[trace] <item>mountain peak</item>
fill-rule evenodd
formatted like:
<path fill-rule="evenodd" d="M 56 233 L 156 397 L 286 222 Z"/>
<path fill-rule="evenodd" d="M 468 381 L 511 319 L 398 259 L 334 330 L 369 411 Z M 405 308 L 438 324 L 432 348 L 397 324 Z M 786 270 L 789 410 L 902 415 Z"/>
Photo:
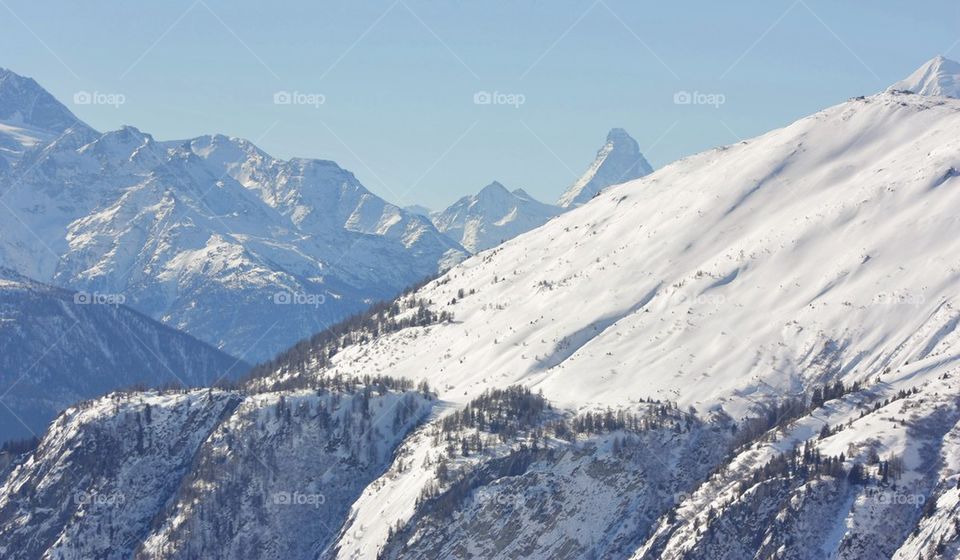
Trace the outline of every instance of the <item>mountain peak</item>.
<path fill-rule="evenodd" d="M 942 55 L 938 55 L 924 64 L 905 79 L 893 84 L 887 91 L 907 91 L 926 96 L 938 96 L 960 98 L 960 63 L 946 58 Z"/>
<path fill-rule="evenodd" d="M 499 181 L 493 181 L 475 194 L 462 197 L 446 209 L 433 213 L 430 217 L 437 229 L 473 253 L 493 247 L 505 241 L 539 226 L 560 213 L 561 209 L 538 201 L 521 189 L 509 190 Z"/>
<path fill-rule="evenodd" d="M 430 214 L 433 213 L 431 209 L 425 206 L 417 204 L 411 204 L 413 205 L 408 205 L 403 208 L 406 211 L 413 214 L 429 218 Z"/>
<path fill-rule="evenodd" d="M 502 184 L 495 180 L 489 184 L 482 189 L 479 193 L 480 196 L 487 195 L 497 195 L 510 194 L 508 189 Z"/>
<path fill-rule="evenodd" d="M 624 128 L 612 128 L 608 133 L 606 139 L 608 143 L 621 143 L 637 145 L 635 140 Z"/>
<path fill-rule="evenodd" d="M 59 134 L 81 122 L 74 114 L 35 81 L 31 78 L 22 76 L 8 69 L 0 68 L 0 120 L 9 124 L 33 128 Z"/>
<path fill-rule="evenodd" d="M 561 197 L 558 203 L 561 207 L 568 208 L 578 206 L 585 203 L 606 187 L 639 178 L 652 172 L 651 167 L 640 151 L 638 143 L 623 128 L 614 128 L 609 131 L 605 143 L 598 152 L 594 161 L 588 169 Z"/>
<path fill-rule="evenodd" d="M 137 147 L 154 142 L 152 135 L 143 132 L 131 125 L 123 125 L 118 130 L 105 132 L 95 143 L 115 147 Z"/>

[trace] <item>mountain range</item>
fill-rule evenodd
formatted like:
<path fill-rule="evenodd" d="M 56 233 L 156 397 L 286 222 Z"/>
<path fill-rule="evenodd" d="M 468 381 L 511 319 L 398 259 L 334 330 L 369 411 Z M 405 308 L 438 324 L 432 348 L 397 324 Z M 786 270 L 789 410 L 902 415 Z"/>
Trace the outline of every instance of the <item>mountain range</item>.
<path fill-rule="evenodd" d="M 177 382 L 192 387 L 211 383 L 229 370 L 235 378 L 250 368 L 245 360 L 261 361 L 378 300 L 390 299 L 407 286 L 448 268 L 466 256 L 533 229 L 559 213 L 562 209 L 537 202 L 521 190 L 510 193 L 498 183 L 432 217 L 426 209 L 403 210 L 373 195 L 349 172 L 330 161 L 306 159 L 277 160 L 247 140 L 214 134 L 182 141 L 159 141 L 131 126 L 102 134 L 83 122 L 32 79 L 0 69 L 0 203 L 8 218 L 0 227 L 0 264 L 11 279 L 5 286 L 10 311 L 5 322 L 9 336 L 29 336 L 25 347 L 7 357 L 21 365 L 8 367 L 2 441 L 42 433 L 48 421 L 72 402 L 138 383 L 153 386 Z M 147 347 L 154 358 L 146 368 L 132 367 L 145 357 L 142 347 L 118 327 L 133 321 L 96 317 L 70 333 L 69 344 L 59 345 L 74 317 L 105 312 L 103 308 L 69 306 L 69 292 L 116 300 L 235 356 L 220 355 L 198 341 Z M 37 299 L 45 299 L 38 309 L 54 310 L 50 326 L 37 333 L 19 324 Z M 62 379 L 64 364 L 83 364 Z M 183 344 L 193 344 L 184 355 Z"/>
<path fill-rule="evenodd" d="M 0 148 L 3 158 L 0 198 L 5 219 L 0 220 L 0 264 L 35 280 L 74 290 L 124 295 L 128 306 L 249 362 L 262 360 L 378 300 L 391 299 L 407 286 L 443 271 L 468 255 L 461 246 L 439 233 L 428 219 L 391 205 L 369 192 L 352 174 L 330 161 L 306 159 L 278 160 L 245 140 L 216 135 L 181 141 L 159 141 L 132 126 L 101 134 L 82 122 L 34 81 L 3 69 L 0 73 Z"/>
<path fill-rule="evenodd" d="M 647 175 L 603 191 L 540 227 L 462 262 L 414 291 L 313 337 L 257 368 L 239 388 L 116 394 L 70 408 L 57 419 L 38 446 L 20 455 L 0 489 L 0 555 L 7 557 L 193 558 L 198 557 L 419 558 L 474 557 L 553 558 L 953 558 L 960 554 L 959 402 L 960 230 L 960 99 L 910 90 L 914 85 L 955 83 L 952 62 L 935 60 L 902 86 L 844 102 L 762 136 L 688 157 Z"/>
<path fill-rule="evenodd" d="M 463 197 L 444 210 L 429 215 L 437 229 L 473 253 L 488 249 L 542 225 L 559 214 L 587 202 L 605 188 L 641 177 L 653 171 L 640 151 L 637 143 L 625 130 L 617 128 L 610 131 L 604 144 L 598 152 L 594 161 L 580 178 L 564 192 L 556 206 L 537 201 L 520 188 L 511 192 L 497 180 L 483 188 L 478 194 Z"/>
<path fill-rule="evenodd" d="M 510 191 L 500 183 L 495 181 L 485 187 L 475 195 L 463 197 L 443 211 L 431 214 L 431 219 L 439 231 L 455 240 L 472 253 L 476 253 L 493 247 L 520 234 L 538 227 L 560 213 L 562 209 L 537 201 L 521 189 Z"/>

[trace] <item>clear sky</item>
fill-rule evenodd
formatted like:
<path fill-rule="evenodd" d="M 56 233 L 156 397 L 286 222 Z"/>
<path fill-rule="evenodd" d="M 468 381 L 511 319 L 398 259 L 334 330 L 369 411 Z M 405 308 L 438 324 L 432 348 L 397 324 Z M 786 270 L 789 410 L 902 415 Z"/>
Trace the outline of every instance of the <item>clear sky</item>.
<path fill-rule="evenodd" d="M 587 165 L 612 126 L 628 129 L 655 168 L 704 149 L 760 134 L 847 98 L 882 90 L 938 53 L 960 58 L 960 2 L 952 1 L 828 1 L 648 2 L 613 0 L 461 1 L 389 0 L 329 2 L 307 1 L 165 0 L 161 2 L 0 0 L 0 65 L 36 79 L 90 125 L 105 131 L 128 123 L 165 140 L 216 132 L 250 139 L 275 156 L 331 158 L 355 173 L 368 188 L 393 202 L 441 207 L 495 179 L 552 203 Z M 101 94 L 101 104 L 74 104 L 76 92 L 122 95 L 122 105 Z M 674 103 L 679 91 L 702 93 L 689 104 Z M 490 104 L 474 103 L 477 92 L 499 92 Z M 275 93 L 299 93 L 290 104 L 274 104 Z"/>

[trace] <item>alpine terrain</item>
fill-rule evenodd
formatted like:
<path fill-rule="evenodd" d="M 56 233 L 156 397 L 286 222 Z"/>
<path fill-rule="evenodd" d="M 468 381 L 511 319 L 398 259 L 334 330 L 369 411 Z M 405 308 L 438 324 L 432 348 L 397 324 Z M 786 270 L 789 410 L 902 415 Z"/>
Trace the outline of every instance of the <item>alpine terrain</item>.
<path fill-rule="evenodd" d="M 261 360 L 347 316 L 365 309 L 371 302 L 394 297 L 406 287 L 438 273 L 467 256 L 462 247 L 440 234 L 427 218 L 407 212 L 373 195 L 350 173 L 333 162 L 309 159 L 278 160 L 245 140 L 216 135 L 181 141 L 159 141 L 132 126 L 101 134 L 81 122 L 35 82 L 4 69 L 0 73 L 0 151 L 4 163 L 0 173 L 0 264 L 35 280 L 74 290 L 123 295 L 130 307 L 245 360 Z"/>
<path fill-rule="evenodd" d="M 599 151 L 595 160 L 581 178 L 564 193 L 558 207 L 537 201 L 521 189 L 511 191 L 495 180 L 477 194 L 463 197 L 444 210 L 430 214 L 431 219 L 438 230 L 474 253 L 494 247 L 505 241 L 542 225 L 552 218 L 589 200 L 606 187 L 629 181 L 650 173 L 652 169 L 640 151 L 637 143 L 625 130 L 617 128 L 610 131 L 605 144 Z"/>
<path fill-rule="evenodd" d="M 452 238 L 473 254 L 495 246 L 522 233 L 538 227 L 553 217 L 561 213 L 562 209 L 537 201 L 521 189 L 510 191 L 500 183 L 495 181 L 485 187 L 475 195 L 463 197 L 455 203 L 441 212 L 434 213 L 431 218 L 438 230 Z"/>
<path fill-rule="evenodd" d="M 42 434 L 51 420 L 69 405 L 83 399 L 99 396 L 121 387 L 146 386 L 203 386 L 240 377 L 250 366 L 178 331 L 156 322 L 122 305 L 122 300 L 93 293 L 73 292 L 37 283 L 8 270 L 0 269 L 0 348 L 5 349 L 0 355 L 0 443 Z"/>
<path fill-rule="evenodd" d="M 379 304 L 289 349 L 233 388 L 117 393 L 70 407 L 56 419 L 36 448 L 17 455 L 0 490 L 0 556 L 7 558 L 419 558 L 791 559 L 952 558 L 960 556 L 960 139 L 960 100 L 900 85 L 882 93 L 849 100 L 757 138 L 690 156 L 649 174 L 615 133 L 585 181 L 563 196 L 568 212 L 470 259 L 390 303 Z M 156 209 L 186 206 L 171 239 L 190 240 L 211 259 L 236 250 L 234 279 L 272 275 L 255 258 L 272 237 L 244 223 L 256 212 L 299 233 L 316 215 L 311 197 L 281 187 L 335 169 L 275 170 L 237 142 L 221 141 L 241 164 L 223 166 L 207 140 L 166 146 L 129 131 L 108 141 L 126 146 L 127 158 L 97 159 L 103 136 L 61 153 L 51 144 L 43 150 L 62 165 L 40 164 L 37 172 L 70 168 L 76 174 L 103 160 L 131 182 L 124 196 L 155 196 Z M 62 243 L 68 264 L 33 271 L 98 279 L 109 271 L 96 255 L 134 260 L 93 232 L 113 231 L 81 220 Z M 204 183 L 219 197 L 251 202 L 229 206 L 236 234 L 210 245 L 211 222 L 171 175 Z M 953 63 L 937 59 L 910 80 L 948 85 L 959 79 Z M 169 163 L 144 177 L 134 172 L 134 162 L 156 149 Z M 101 225 L 125 210 L 123 204 L 91 215 Z M 616 184 L 620 176 L 634 180 L 596 191 L 597 177 Z M 150 238 L 162 256 L 169 238 Z M 162 288 L 167 274 L 150 274 Z M 282 261 L 288 271 L 303 261 Z"/>
<path fill-rule="evenodd" d="M 564 192 L 557 204 L 565 209 L 582 205 L 594 197 L 604 188 L 642 177 L 653 172 L 652 168 L 640 151 L 637 142 L 624 129 L 616 128 L 609 132 L 605 143 L 598 152 L 594 161 L 580 178 Z"/>

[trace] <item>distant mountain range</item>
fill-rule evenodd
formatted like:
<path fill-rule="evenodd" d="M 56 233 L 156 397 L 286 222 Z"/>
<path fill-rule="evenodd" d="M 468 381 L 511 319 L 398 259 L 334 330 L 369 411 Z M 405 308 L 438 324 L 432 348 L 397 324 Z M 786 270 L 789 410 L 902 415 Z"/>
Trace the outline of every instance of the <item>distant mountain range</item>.
<path fill-rule="evenodd" d="M 556 207 L 537 201 L 521 189 L 510 191 L 496 180 L 475 195 L 465 196 L 444 210 L 428 214 L 437 229 L 473 253 L 491 248 L 518 235 L 539 227 L 555 216 L 584 204 L 607 187 L 639 178 L 652 172 L 652 168 L 641 153 L 638 144 L 625 130 L 617 128 L 610 131 L 604 144 L 598 152 L 594 161 L 580 178 L 563 193 Z M 420 207 L 420 214 L 426 209 Z"/>
<path fill-rule="evenodd" d="M 260 361 L 377 300 L 390 299 L 407 286 L 445 270 L 468 255 L 460 245 L 439 233 L 428 219 L 389 204 L 371 193 L 349 172 L 330 161 L 306 159 L 278 160 L 245 140 L 217 135 L 178 141 L 159 141 L 131 126 L 101 134 L 79 120 L 33 80 L 3 69 L 0 73 L 0 216 L 0 264 L 34 279 L 70 289 L 122 295 L 129 306 L 245 360 Z"/>
<path fill-rule="evenodd" d="M 447 235 L 473 253 L 488 249 L 516 236 L 540 226 L 553 217 L 561 213 L 563 209 L 536 201 L 521 189 L 510 191 L 499 182 L 494 182 L 481 190 L 478 194 L 464 197 L 446 209 L 430 216 L 437 229 Z"/>
<path fill-rule="evenodd" d="M 102 134 L 83 122 L 33 80 L 0 68 L 0 216 L 0 264 L 5 273 L 1 294 L 6 304 L 1 333 L 17 351 L 6 353 L 7 369 L 0 372 L 3 426 L 0 441 L 42 432 L 47 422 L 68 404 L 124 386 L 178 383 L 195 386 L 244 373 L 252 362 L 261 361 L 378 300 L 390 299 L 411 284 L 443 271 L 466 257 L 540 226 L 566 209 L 538 202 L 520 189 L 511 192 L 496 182 L 438 214 L 421 207 L 401 209 L 372 194 L 349 172 L 330 161 L 306 159 L 279 160 L 243 139 L 214 134 L 181 141 L 159 141 L 131 126 Z M 624 170 L 630 156 L 647 165 L 626 132 L 614 130 L 582 182 L 599 191 L 611 165 Z M 124 305 L 73 305 L 70 298 L 76 293 Z M 134 310 L 199 339 L 164 330 Z M 31 315 L 43 318 L 28 325 Z"/>

